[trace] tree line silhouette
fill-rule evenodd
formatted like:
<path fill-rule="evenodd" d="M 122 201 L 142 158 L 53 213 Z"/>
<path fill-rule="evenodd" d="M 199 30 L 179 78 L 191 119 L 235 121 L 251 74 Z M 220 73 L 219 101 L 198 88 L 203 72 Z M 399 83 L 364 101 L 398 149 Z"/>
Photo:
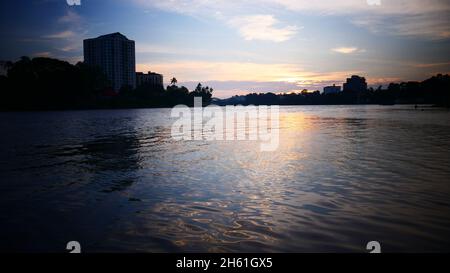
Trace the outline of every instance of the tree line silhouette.
<path fill-rule="evenodd" d="M 88 66 L 82 62 L 73 65 L 67 62 L 51 58 L 39 57 L 34 58 L 24 57 L 15 62 L 6 62 L 4 66 L 7 73 L 0 76 L 0 110 L 50 110 L 73 109 L 119 108 L 169 107 L 179 104 L 192 105 L 194 96 L 202 96 L 204 106 L 211 103 L 213 89 L 199 83 L 193 91 L 189 91 L 185 86 L 177 87 L 177 81 L 174 77 L 169 85 L 165 90 L 163 86 L 150 84 L 143 84 L 134 89 L 125 86 L 118 92 L 113 91 L 107 78 L 100 68 Z"/>
<path fill-rule="evenodd" d="M 338 93 L 330 94 L 323 94 L 318 91 L 310 92 L 304 90 L 299 93 L 285 93 L 281 94 L 267 93 L 252 93 L 245 95 L 234 96 L 226 99 L 213 102 L 220 105 L 234 105 L 238 104 L 247 105 L 329 105 L 374 104 L 386 105 L 403 104 L 431 104 L 437 106 L 450 107 L 450 76 L 439 74 L 421 82 L 413 82 L 391 83 L 384 90 L 381 85 L 377 89 L 371 88 L 358 92 L 346 90 Z"/>
<path fill-rule="evenodd" d="M 171 78 L 171 84 L 165 88 L 159 85 L 143 84 L 134 89 L 130 87 L 123 87 L 119 92 L 115 92 L 110 88 L 111 84 L 100 68 L 92 67 L 80 62 L 75 65 L 56 59 L 40 57 L 35 58 L 23 57 L 15 62 L 8 62 L 4 64 L 7 74 L 0 77 L 0 110 L 48 110 L 71 109 L 120 108 L 170 107 L 180 104 L 192 106 L 194 97 L 201 96 L 205 106 L 213 102 L 219 105 L 239 104 L 246 105 L 324 105 L 357 104 L 431 104 L 439 106 L 450 107 L 450 76 L 439 74 L 421 82 L 390 83 L 385 90 L 381 87 L 357 92 L 345 90 L 335 94 L 322 94 L 318 91 L 312 92 L 303 91 L 299 93 L 284 94 L 264 93 L 253 93 L 222 100 L 212 98 L 213 88 L 199 84 L 192 92 L 183 86 L 177 86 L 177 78 Z"/>

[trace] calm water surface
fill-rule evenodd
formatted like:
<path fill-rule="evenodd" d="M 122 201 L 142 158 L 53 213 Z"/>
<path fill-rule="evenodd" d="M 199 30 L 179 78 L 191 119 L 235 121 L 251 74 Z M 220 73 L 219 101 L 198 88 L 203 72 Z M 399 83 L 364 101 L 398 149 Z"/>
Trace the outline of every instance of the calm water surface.
<path fill-rule="evenodd" d="M 261 152 L 259 143 L 246 141 L 200 141 L 178 142 L 170 138 L 171 124 L 170 109 L 114 110 L 57 112 L 0 113 L 0 250 L 29 251 L 64 251 L 67 241 L 78 240 L 85 252 L 179 252 L 183 251 L 242 252 L 365 252 L 366 242 L 379 240 L 384 251 L 450 251 L 450 111 L 429 108 L 420 111 L 411 106 L 297 106 L 280 108 L 280 147 L 274 152 Z"/>

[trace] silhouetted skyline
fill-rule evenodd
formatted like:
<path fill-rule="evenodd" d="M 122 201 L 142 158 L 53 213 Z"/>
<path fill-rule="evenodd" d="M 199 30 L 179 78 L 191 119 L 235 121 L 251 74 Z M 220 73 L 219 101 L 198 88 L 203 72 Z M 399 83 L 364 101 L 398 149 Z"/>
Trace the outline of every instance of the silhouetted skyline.
<path fill-rule="evenodd" d="M 69 6 L 65 0 L 33 1 L 18 0 L 0 2 L 0 27 L 1 31 L 0 60 L 16 60 L 24 55 L 51 57 L 65 60 L 73 63 L 83 60 L 82 39 L 94 37 L 108 33 L 119 32 L 136 41 L 137 72 L 155 71 L 166 76 L 165 86 L 170 78 L 176 77 L 180 84 L 192 89 L 200 82 L 216 88 L 215 96 L 222 98 L 250 92 L 298 92 L 304 89 L 319 90 L 332 84 L 341 85 L 347 76 L 355 74 L 366 76 L 369 86 L 375 87 L 401 81 L 422 81 L 433 75 L 450 72 L 450 23 L 449 19 L 450 3 L 443 0 L 381 1 L 381 5 L 369 5 L 366 0 L 322 1 L 291 0 L 283 1 L 216 1 L 212 2 L 195 0 L 155 1 L 136 0 L 130 1 L 82 1 L 81 6 Z"/>

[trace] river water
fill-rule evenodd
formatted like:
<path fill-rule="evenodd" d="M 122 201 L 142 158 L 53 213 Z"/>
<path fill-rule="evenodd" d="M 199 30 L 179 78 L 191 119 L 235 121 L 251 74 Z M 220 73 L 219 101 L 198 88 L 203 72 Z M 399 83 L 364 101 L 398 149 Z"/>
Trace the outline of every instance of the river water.
<path fill-rule="evenodd" d="M 271 152 L 262 152 L 256 141 L 176 141 L 171 136 L 170 109 L 111 110 L 0 113 L 0 251 L 25 251 L 64 252 L 68 241 L 79 241 L 84 252 L 366 252 L 365 245 L 370 241 L 379 241 L 384 252 L 450 251 L 450 111 L 428 107 L 416 109 L 412 106 L 294 106 L 280 107 L 279 148 Z"/>

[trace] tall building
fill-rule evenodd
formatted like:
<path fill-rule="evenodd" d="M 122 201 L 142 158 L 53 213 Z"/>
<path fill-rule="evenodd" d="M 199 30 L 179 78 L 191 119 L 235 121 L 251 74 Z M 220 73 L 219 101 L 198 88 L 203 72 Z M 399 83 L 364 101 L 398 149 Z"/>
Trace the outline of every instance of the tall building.
<path fill-rule="evenodd" d="M 344 83 L 343 87 L 344 91 L 356 92 L 357 93 L 365 91 L 367 91 L 367 87 L 366 78 L 354 75 L 350 77 L 352 78 L 347 78 L 346 83 Z"/>
<path fill-rule="evenodd" d="M 112 88 L 116 91 L 125 86 L 135 88 L 136 84 L 135 59 L 135 42 L 120 33 L 112 33 L 95 38 L 84 40 L 84 62 L 89 65 L 100 67 L 104 72 L 112 84 Z"/>
<path fill-rule="evenodd" d="M 147 74 L 145 74 L 141 72 L 137 72 L 136 75 L 136 86 L 139 86 L 144 84 L 148 84 L 152 85 L 159 86 L 163 87 L 163 75 L 149 71 Z"/>
<path fill-rule="evenodd" d="M 323 92 L 323 94 L 335 94 L 341 92 L 341 88 L 340 86 L 336 86 L 334 83 L 333 86 L 330 86 L 324 87 Z"/>

